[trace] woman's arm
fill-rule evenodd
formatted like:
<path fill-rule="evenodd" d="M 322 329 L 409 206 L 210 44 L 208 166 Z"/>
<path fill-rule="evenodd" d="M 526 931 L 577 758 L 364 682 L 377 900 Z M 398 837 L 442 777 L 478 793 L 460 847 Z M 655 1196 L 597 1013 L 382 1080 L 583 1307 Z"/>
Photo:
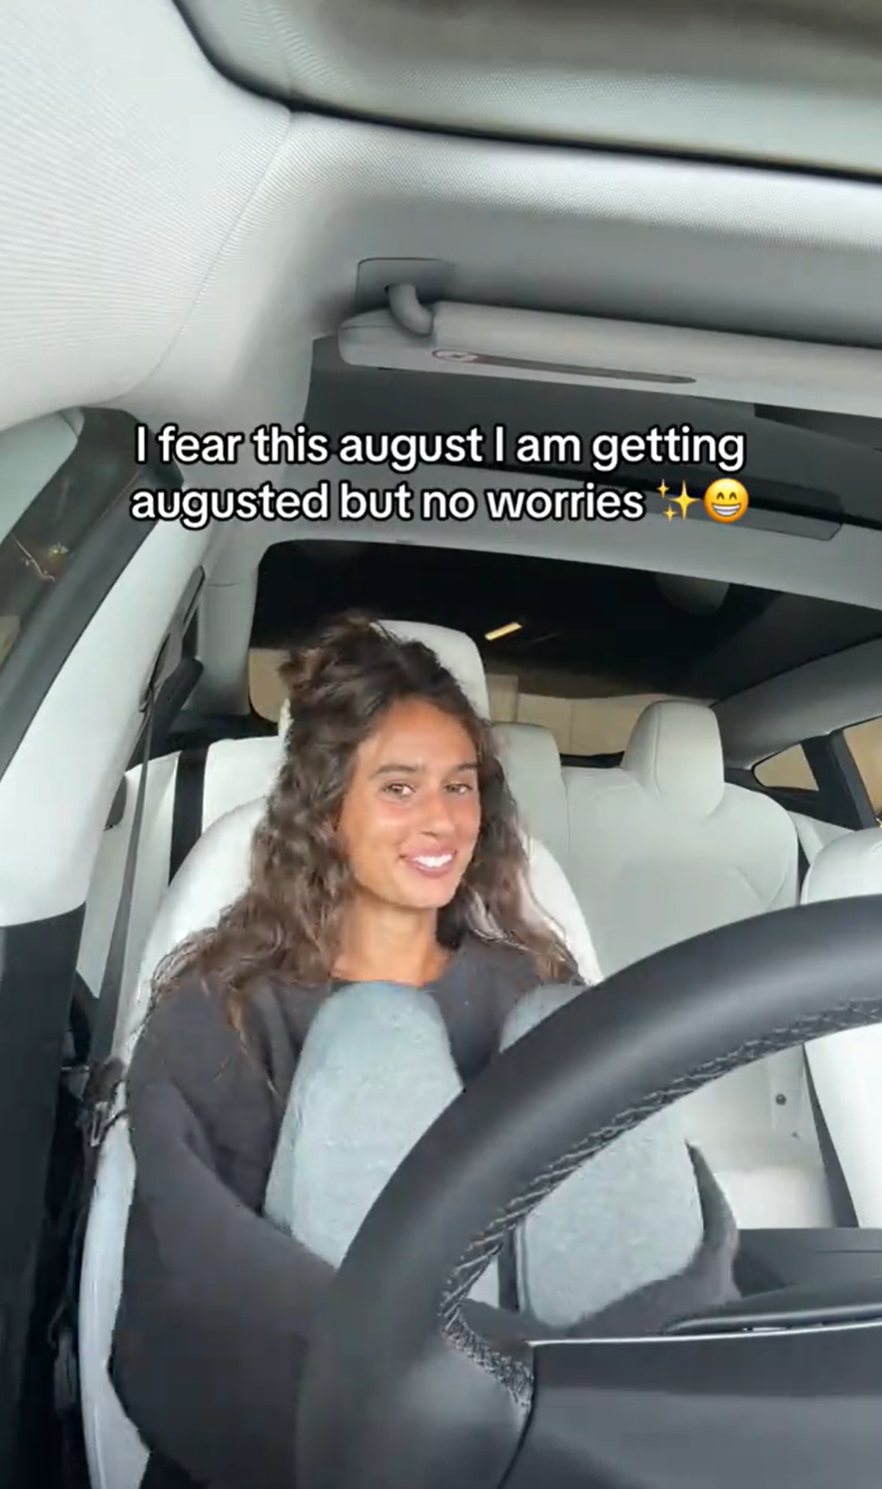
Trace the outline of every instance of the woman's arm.
<path fill-rule="evenodd" d="M 262 1217 L 234 1190 L 260 1189 L 260 1173 L 271 1159 L 272 1131 L 259 1119 L 268 1109 L 258 1069 L 250 1067 L 212 1001 L 200 993 L 169 1004 L 137 1050 L 128 1085 L 128 1110 L 137 1184 L 127 1234 L 122 1296 L 114 1340 L 113 1378 L 122 1403 L 150 1449 L 179 1465 L 197 1482 L 232 1489 L 290 1489 L 293 1483 L 295 1403 L 307 1339 L 333 1269 Z"/>

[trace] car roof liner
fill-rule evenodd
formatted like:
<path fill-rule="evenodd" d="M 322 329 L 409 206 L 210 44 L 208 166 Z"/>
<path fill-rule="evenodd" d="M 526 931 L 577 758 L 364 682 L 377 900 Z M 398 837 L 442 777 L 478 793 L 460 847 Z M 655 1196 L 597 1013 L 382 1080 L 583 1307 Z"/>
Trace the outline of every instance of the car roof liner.
<path fill-rule="evenodd" d="M 711 0 L 623 0 L 486 0 L 466 5 L 437 0 L 231 0 L 176 0 L 196 38 L 217 67 L 254 89 L 302 106 L 420 127 L 790 164 L 862 173 L 875 171 L 882 159 L 878 122 L 882 119 L 882 18 L 871 0 L 739 0 L 722 6 Z"/>

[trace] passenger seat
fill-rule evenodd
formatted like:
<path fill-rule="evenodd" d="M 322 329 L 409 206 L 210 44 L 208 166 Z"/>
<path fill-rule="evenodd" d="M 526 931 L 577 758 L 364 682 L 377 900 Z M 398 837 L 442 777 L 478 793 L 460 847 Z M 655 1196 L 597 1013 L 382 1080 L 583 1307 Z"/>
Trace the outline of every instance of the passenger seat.
<path fill-rule="evenodd" d="M 796 904 L 798 895 L 798 837 L 789 813 L 767 796 L 725 782 L 722 746 L 716 716 L 709 707 L 678 701 L 650 703 L 637 721 L 620 767 L 609 769 L 563 769 L 569 812 L 570 847 L 567 868 L 605 976 L 673 944 L 731 922 Z M 737 1070 L 688 1097 L 692 1136 L 716 1171 L 742 1227 L 831 1225 L 830 1199 L 812 1113 L 803 1052 L 798 1047 Z"/>

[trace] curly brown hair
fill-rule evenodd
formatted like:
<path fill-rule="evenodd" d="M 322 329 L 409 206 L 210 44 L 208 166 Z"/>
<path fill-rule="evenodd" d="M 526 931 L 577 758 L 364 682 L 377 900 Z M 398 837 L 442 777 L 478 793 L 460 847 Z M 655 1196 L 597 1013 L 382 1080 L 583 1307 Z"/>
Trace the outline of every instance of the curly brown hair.
<path fill-rule="evenodd" d="M 342 921 L 352 886 L 348 863 L 338 840 L 337 825 L 358 747 L 370 736 L 387 710 L 396 702 L 421 698 L 456 718 L 468 732 L 476 751 L 482 820 L 474 855 L 450 903 L 440 910 L 437 933 L 441 945 L 455 950 L 466 933 L 485 939 L 501 938 L 532 955 L 539 979 L 555 982 L 574 975 L 574 961 L 555 933 L 525 912 L 523 894 L 526 857 L 515 807 L 489 726 L 478 714 L 453 676 L 426 644 L 394 637 L 369 615 L 349 613 L 328 623 L 279 670 L 287 688 L 290 718 L 285 741 L 285 757 L 252 844 L 250 881 L 244 893 L 222 913 L 216 926 L 187 938 L 163 961 L 153 981 L 154 999 L 192 975 L 223 991 L 232 1022 L 241 1029 L 245 1000 L 267 975 L 319 990 L 328 985 L 339 950 Z"/>

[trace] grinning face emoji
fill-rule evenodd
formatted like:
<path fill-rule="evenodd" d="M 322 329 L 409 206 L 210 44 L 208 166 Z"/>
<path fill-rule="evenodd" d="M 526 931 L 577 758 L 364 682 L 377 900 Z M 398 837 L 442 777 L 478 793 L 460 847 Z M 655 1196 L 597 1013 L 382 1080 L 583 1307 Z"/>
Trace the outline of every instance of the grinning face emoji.
<path fill-rule="evenodd" d="M 732 523 L 741 518 L 747 510 L 749 503 L 748 492 L 740 482 L 731 478 L 721 478 L 710 485 L 704 495 L 704 503 L 707 513 L 713 520 L 723 523 Z"/>

